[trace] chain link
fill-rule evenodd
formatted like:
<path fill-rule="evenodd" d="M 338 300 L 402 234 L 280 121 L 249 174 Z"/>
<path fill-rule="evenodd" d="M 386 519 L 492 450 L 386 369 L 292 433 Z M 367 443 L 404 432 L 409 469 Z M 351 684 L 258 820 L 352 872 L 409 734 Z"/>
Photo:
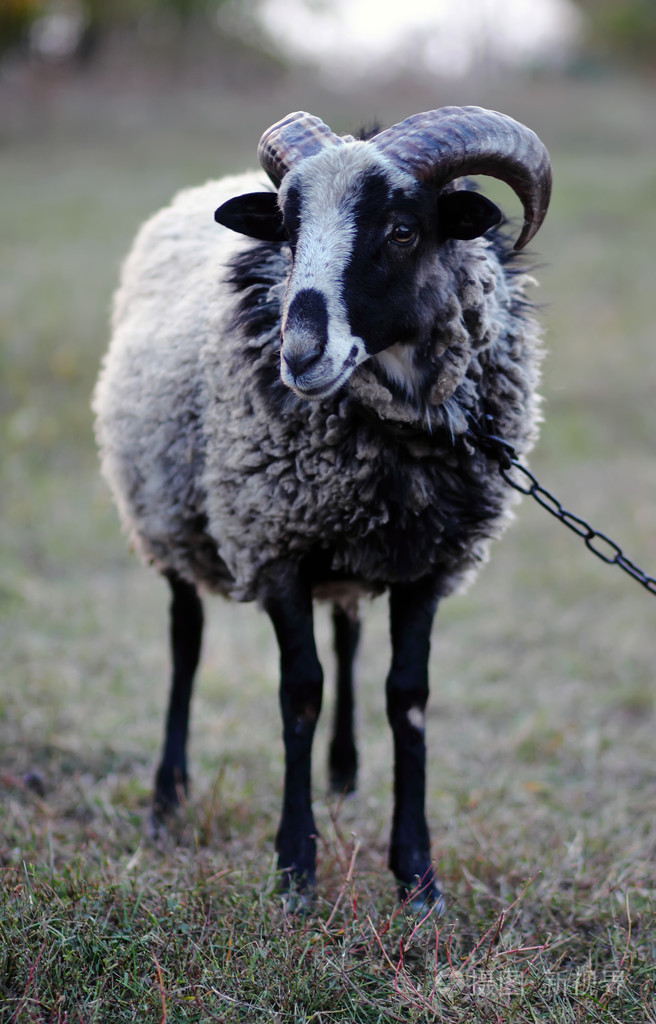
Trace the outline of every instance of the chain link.
<path fill-rule="evenodd" d="M 595 529 L 584 519 L 564 509 L 560 501 L 541 485 L 532 472 L 518 460 L 513 445 L 491 432 L 486 432 L 476 423 L 472 423 L 471 434 L 478 448 L 497 461 L 500 474 L 507 484 L 524 495 L 529 495 L 548 512 L 585 541 L 586 547 L 604 563 L 617 566 L 639 583 L 650 593 L 656 595 L 656 578 L 647 574 L 626 556 L 618 544 L 602 532 Z M 491 417 L 485 418 L 491 426 Z"/>

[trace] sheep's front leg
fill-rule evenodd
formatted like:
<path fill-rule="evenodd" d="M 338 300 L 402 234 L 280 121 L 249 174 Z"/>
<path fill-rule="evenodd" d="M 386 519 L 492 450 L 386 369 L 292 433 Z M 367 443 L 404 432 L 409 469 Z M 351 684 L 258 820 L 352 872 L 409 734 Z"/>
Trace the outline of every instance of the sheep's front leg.
<path fill-rule="evenodd" d="M 316 828 L 312 811 L 311 782 L 311 757 L 313 737 L 322 702 L 323 673 L 317 655 L 314 637 L 311 589 L 294 573 L 285 572 L 279 576 L 277 587 L 272 581 L 266 587 L 262 602 L 272 621 L 280 648 L 280 696 L 285 754 L 285 770 L 282 814 L 276 841 L 279 869 L 286 873 L 285 887 L 297 886 L 300 890 L 313 887 L 315 880 L 316 844 Z"/>
<path fill-rule="evenodd" d="M 357 753 L 354 734 L 354 689 L 353 666 L 360 635 L 360 624 L 357 614 L 357 608 L 346 610 L 339 604 L 334 604 L 333 611 L 334 647 L 336 656 L 337 678 L 337 687 L 332 739 L 329 748 L 329 776 L 331 789 L 338 794 L 355 792 L 357 775 Z"/>
<path fill-rule="evenodd" d="M 425 812 L 425 709 L 428 697 L 428 664 L 431 629 L 438 601 L 434 580 L 424 579 L 411 584 L 394 584 L 390 590 L 390 614 L 392 649 L 392 664 L 387 680 L 387 712 L 394 738 L 394 806 L 389 861 L 389 865 L 398 880 L 401 899 L 406 899 L 411 891 L 420 888 L 412 903 L 418 911 L 423 904 L 437 904 L 441 897 L 431 860 L 430 841 Z"/>
<path fill-rule="evenodd" d="M 186 792 L 188 782 L 186 758 L 186 747 L 188 731 L 189 711 L 193 682 L 200 655 L 203 626 L 203 608 L 194 585 L 180 578 L 173 572 L 166 575 L 171 588 L 170 623 L 170 643 L 172 662 L 172 678 L 162 758 L 156 774 L 152 824 L 155 831 L 164 818 L 179 802 L 178 792 L 181 787 Z"/>

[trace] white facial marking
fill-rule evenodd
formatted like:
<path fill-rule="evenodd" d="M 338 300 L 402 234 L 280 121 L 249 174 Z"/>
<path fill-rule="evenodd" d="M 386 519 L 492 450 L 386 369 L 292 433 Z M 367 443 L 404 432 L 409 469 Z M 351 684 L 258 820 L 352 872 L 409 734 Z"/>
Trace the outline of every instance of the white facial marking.
<path fill-rule="evenodd" d="M 418 731 L 425 731 L 425 713 L 419 706 L 413 706 L 408 710 L 407 715 L 408 720 L 411 726 Z"/>

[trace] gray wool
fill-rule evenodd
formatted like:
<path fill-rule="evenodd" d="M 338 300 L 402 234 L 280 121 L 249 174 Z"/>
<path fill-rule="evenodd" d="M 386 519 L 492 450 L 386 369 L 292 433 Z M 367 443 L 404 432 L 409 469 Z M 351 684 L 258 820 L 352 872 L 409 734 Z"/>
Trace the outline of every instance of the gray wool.
<path fill-rule="evenodd" d="M 464 438 L 470 417 L 485 408 L 493 413 L 497 432 L 526 454 L 535 440 L 538 417 L 537 383 L 540 352 L 537 328 L 523 301 L 529 277 L 503 269 L 492 245 L 484 239 L 453 243 L 441 266 L 439 283 L 441 318 L 428 351 L 418 354 L 397 345 L 359 365 L 338 395 L 313 403 L 287 392 L 275 416 L 257 374 L 278 366 L 280 325 L 251 338 L 234 325 L 238 295 L 225 281 L 228 262 L 255 244 L 213 223 L 213 210 L 231 196 L 267 188 L 262 173 L 228 178 L 183 192 L 143 227 L 125 264 L 114 307 L 113 334 L 93 399 L 102 466 L 131 539 L 145 560 L 240 601 L 256 598 L 260 579 L 271 563 L 297 560 L 316 547 L 330 550 L 333 568 L 358 576 L 375 592 L 397 578 L 413 578 L 431 568 L 439 573 L 444 595 L 468 581 L 509 519 L 513 496 L 493 465 L 470 447 L 466 483 L 461 483 L 460 457 L 448 438 Z M 447 542 L 446 514 L 440 515 L 441 495 L 466 495 L 471 485 L 491 509 L 484 521 L 475 521 L 454 541 Z M 398 525 L 420 536 L 416 563 L 401 566 L 389 551 Z M 288 265 L 287 246 L 281 246 L 270 267 L 279 284 L 270 286 L 266 299 L 271 308 L 280 307 Z M 388 496 L 384 483 L 391 473 L 403 483 L 403 509 Z"/>

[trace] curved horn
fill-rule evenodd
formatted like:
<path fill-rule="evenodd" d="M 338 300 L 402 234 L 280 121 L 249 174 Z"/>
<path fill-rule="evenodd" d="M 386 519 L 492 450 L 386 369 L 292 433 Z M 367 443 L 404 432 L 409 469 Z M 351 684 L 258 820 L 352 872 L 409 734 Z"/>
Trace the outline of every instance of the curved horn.
<path fill-rule="evenodd" d="M 420 180 L 442 186 L 455 178 L 468 174 L 484 174 L 499 178 L 514 190 L 524 207 L 524 225 L 514 248 L 519 250 L 528 243 L 538 230 L 546 214 L 551 192 L 551 166 L 548 151 L 535 133 L 507 115 L 475 106 L 447 107 L 414 115 L 373 137 L 370 142 L 394 162 Z"/>
<path fill-rule="evenodd" d="M 307 157 L 315 154 L 328 145 L 341 145 L 345 141 L 334 134 L 328 126 L 318 118 L 306 112 L 300 111 L 289 114 L 262 133 L 258 149 L 258 157 L 261 165 L 267 173 L 276 187 L 279 187 L 283 177 L 294 164 Z"/>

